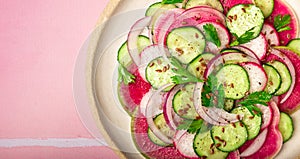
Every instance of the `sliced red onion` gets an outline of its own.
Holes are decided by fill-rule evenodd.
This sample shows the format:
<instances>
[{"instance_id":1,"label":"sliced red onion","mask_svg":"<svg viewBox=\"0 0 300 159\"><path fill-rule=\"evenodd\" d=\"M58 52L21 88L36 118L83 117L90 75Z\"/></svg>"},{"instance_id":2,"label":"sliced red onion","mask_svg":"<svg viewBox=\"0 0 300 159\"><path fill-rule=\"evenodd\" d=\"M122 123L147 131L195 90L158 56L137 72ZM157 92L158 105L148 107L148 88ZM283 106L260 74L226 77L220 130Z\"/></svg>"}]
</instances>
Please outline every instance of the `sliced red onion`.
<instances>
[{"instance_id":1,"label":"sliced red onion","mask_svg":"<svg viewBox=\"0 0 300 159\"><path fill-rule=\"evenodd\" d=\"M137 41L138 37L143 31L150 23L152 18L151 16L147 16L149 17L145 17L138 20L131 28L127 38L127 45L128 51L134 63L138 66L140 65L140 59L139 52L137 48Z\"/></svg>"},{"instance_id":2,"label":"sliced red onion","mask_svg":"<svg viewBox=\"0 0 300 159\"><path fill-rule=\"evenodd\" d=\"M220 121L216 121L218 117L214 118L214 119L207 114L208 110L207 108L202 106L202 102L201 95L203 87L203 83L201 82L197 82L194 89L194 95L193 93L194 99L194 106L196 111L202 119L210 124L215 125L224 126L228 124L229 123L223 123Z\"/></svg>"},{"instance_id":3,"label":"sliced red onion","mask_svg":"<svg viewBox=\"0 0 300 159\"><path fill-rule=\"evenodd\" d=\"M146 80L145 71L148 64L153 60L157 58L162 56L163 57L167 58L168 55L169 57L169 53L168 49L163 46L155 44L147 47L141 52L140 57L140 64L138 65L138 69L141 76L144 80Z\"/></svg>"},{"instance_id":4,"label":"sliced red onion","mask_svg":"<svg viewBox=\"0 0 300 159\"><path fill-rule=\"evenodd\" d=\"M251 50L248 48L244 46L239 46L241 45L237 46L233 46L232 48L237 49L250 56L254 58L259 59L255 53Z\"/></svg>"},{"instance_id":5,"label":"sliced red onion","mask_svg":"<svg viewBox=\"0 0 300 159\"><path fill-rule=\"evenodd\" d=\"M196 133L191 134L186 131L178 131L180 132L176 132L175 137L174 144L176 148L184 157L191 158L198 158L197 154L195 152L193 147L193 143Z\"/></svg>"},{"instance_id":6,"label":"sliced red onion","mask_svg":"<svg viewBox=\"0 0 300 159\"><path fill-rule=\"evenodd\" d=\"M246 157L251 155L257 152L263 145L266 139L268 131L268 129L264 129L254 140L250 146L239 155L242 157Z\"/></svg>"},{"instance_id":7,"label":"sliced red onion","mask_svg":"<svg viewBox=\"0 0 300 159\"><path fill-rule=\"evenodd\" d=\"M280 103L284 103L289 97L292 93L295 86L296 76L295 68L294 67L292 62L291 61L285 54L278 50L271 48L271 53L277 56L278 57L285 63L289 70L292 78L292 82L290 87L288 91L286 92L284 97L281 99Z\"/></svg>"},{"instance_id":8,"label":"sliced red onion","mask_svg":"<svg viewBox=\"0 0 300 159\"><path fill-rule=\"evenodd\" d=\"M153 94L154 90L152 89L150 89L143 97L141 100L140 105L140 110L143 115L146 116L146 108L152 94Z\"/></svg>"},{"instance_id":9,"label":"sliced red onion","mask_svg":"<svg viewBox=\"0 0 300 159\"><path fill-rule=\"evenodd\" d=\"M157 109L162 110L159 112L162 112L163 108L162 108L165 101L162 97L161 93L166 93L162 91L174 85L171 83L169 84L167 84L159 88L158 90L154 91L150 97L146 107L146 112L145 112L147 120L148 125L152 132L161 140L167 144L172 144L173 142L173 140L169 137L164 134L158 129L153 120L153 119L157 114Z\"/></svg>"},{"instance_id":10,"label":"sliced red onion","mask_svg":"<svg viewBox=\"0 0 300 159\"><path fill-rule=\"evenodd\" d=\"M261 129L264 129L269 126L272 120L272 111L270 107L268 106L261 105L259 104L254 105L259 108L261 110L262 114L262 122Z\"/></svg>"},{"instance_id":11,"label":"sliced red onion","mask_svg":"<svg viewBox=\"0 0 300 159\"><path fill-rule=\"evenodd\" d=\"M180 85L178 85L174 87L170 92L167 97L167 100L164 107L164 116L167 123L171 128L175 130L177 129L177 124L175 123L181 122L178 120L182 119L174 112L173 105L173 101L174 95L184 86Z\"/></svg>"},{"instance_id":12,"label":"sliced red onion","mask_svg":"<svg viewBox=\"0 0 300 159\"><path fill-rule=\"evenodd\" d=\"M224 109L217 108L215 107L211 107L213 108L208 108L210 109L218 115L216 116L218 116L223 119L224 119L227 124L230 123L238 122L238 121L242 120L244 116L241 114L234 114L226 112Z\"/></svg>"}]
</instances>

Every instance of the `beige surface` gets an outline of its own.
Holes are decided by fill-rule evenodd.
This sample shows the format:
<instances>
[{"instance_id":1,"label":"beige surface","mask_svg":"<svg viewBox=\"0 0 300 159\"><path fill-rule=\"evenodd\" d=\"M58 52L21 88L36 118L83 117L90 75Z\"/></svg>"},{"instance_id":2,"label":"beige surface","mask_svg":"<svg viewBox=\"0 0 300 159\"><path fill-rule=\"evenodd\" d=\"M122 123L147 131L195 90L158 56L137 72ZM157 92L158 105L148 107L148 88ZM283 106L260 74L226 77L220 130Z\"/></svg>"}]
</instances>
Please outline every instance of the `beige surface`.
<instances>
[{"instance_id":1,"label":"beige surface","mask_svg":"<svg viewBox=\"0 0 300 159\"><path fill-rule=\"evenodd\" d=\"M106 141L116 152L121 158L143 158L139 154L123 153L116 149L120 149L132 152L138 152L133 145L129 131L130 117L119 108L115 100L115 96L113 91L107 91L114 89L111 82L114 77L114 73L116 65L116 50L125 37L121 37L102 50L103 52L103 56L99 56L99 49L105 37L103 34L108 31L107 25L103 25L104 22L115 15L140 8L145 8L155 1L151 0L111 0L100 17L97 24L98 26L93 33L90 43L89 53L86 76L87 80L87 90L89 94L91 108L93 111L95 120ZM294 154L298 154L297 146L300 146L300 136L298 126L295 129L295 136L283 147L283 151L278 158L282 158L287 155L291 158L295 158ZM299 125L300 117L300 110L292 117L296 120L295 125ZM292 4L292 6L300 6L300 2L296 0L289 0L288 2Z\"/></svg>"}]
</instances>

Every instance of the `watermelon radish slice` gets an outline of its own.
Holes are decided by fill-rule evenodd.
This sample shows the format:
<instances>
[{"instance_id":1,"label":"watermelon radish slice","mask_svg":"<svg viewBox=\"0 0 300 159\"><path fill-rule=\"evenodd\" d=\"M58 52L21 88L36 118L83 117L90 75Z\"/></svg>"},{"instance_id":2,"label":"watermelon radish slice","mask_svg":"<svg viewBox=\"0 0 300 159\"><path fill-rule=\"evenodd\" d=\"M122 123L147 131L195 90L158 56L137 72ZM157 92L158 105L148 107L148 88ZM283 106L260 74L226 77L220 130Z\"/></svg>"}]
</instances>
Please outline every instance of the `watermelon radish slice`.
<instances>
[{"instance_id":1,"label":"watermelon radish slice","mask_svg":"<svg viewBox=\"0 0 300 159\"><path fill-rule=\"evenodd\" d=\"M205 36L205 31L203 27L205 25L211 24L212 25L215 27L218 34L219 39L221 43L221 46L219 47L214 44L214 43L207 41L206 47L205 51L208 52L215 53L215 54L219 53L222 49L226 48L227 45L228 47L230 40L230 36L227 30L223 24L222 26L222 24L210 21L206 21L208 22L199 23L201 24L197 25L197 29L198 27L204 34Z\"/></svg>"},{"instance_id":2,"label":"watermelon radish slice","mask_svg":"<svg viewBox=\"0 0 300 159\"><path fill-rule=\"evenodd\" d=\"M291 15L291 22L289 26L291 27L291 30L279 32L278 35L279 35L280 43L281 45L285 45L292 39L296 38L298 35L299 29L298 20L296 15L293 11L292 9L285 1L281 0L274 0L274 8L273 12L270 16L266 21L271 24L274 24L274 20L275 16L280 15L284 15L288 14Z\"/></svg>"},{"instance_id":3,"label":"watermelon radish slice","mask_svg":"<svg viewBox=\"0 0 300 159\"><path fill-rule=\"evenodd\" d=\"M234 46L230 48L236 49L254 58L258 59L257 55L251 50L248 48L243 46L237 45L239 46Z\"/></svg>"},{"instance_id":4,"label":"watermelon radish slice","mask_svg":"<svg viewBox=\"0 0 300 159\"><path fill-rule=\"evenodd\" d=\"M253 38L250 42L240 45L243 46L251 50L255 53L258 58L259 59L261 60L265 58L267 52L268 44L266 39L264 35L262 34L259 35L259 36L254 39Z\"/></svg>"},{"instance_id":5,"label":"watermelon radish slice","mask_svg":"<svg viewBox=\"0 0 300 159\"><path fill-rule=\"evenodd\" d=\"M266 106L258 104L256 104L256 108L257 107L261 110L262 114L262 118L263 122L262 120L261 130L265 129L267 127L271 124L273 114L272 113L271 107L270 106Z\"/></svg>"},{"instance_id":6,"label":"watermelon radish slice","mask_svg":"<svg viewBox=\"0 0 300 159\"><path fill-rule=\"evenodd\" d=\"M233 151L229 153L226 159L240 159L240 155L239 150L235 150L237 151Z\"/></svg>"},{"instance_id":7,"label":"watermelon radish slice","mask_svg":"<svg viewBox=\"0 0 300 159\"><path fill-rule=\"evenodd\" d=\"M238 4L251 4L253 3L252 0L220 0L220 1L222 4L224 9L224 13L227 14L227 13L229 10L229 9Z\"/></svg>"},{"instance_id":8,"label":"watermelon radish slice","mask_svg":"<svg viewBox=\"0 0 300 159\"><path fill-rule=\"evenodd\" d=\"M150 140L147 133L148 129L148 126L146 117L141 114L137 111L135 115L132 117L131 128L132 132L132 136L137 148L146 156L150 158L169 158L180 159L184 158L175 147L172 146L168 147L162 147L155 144Z\"/></svg>"},{"instance_id":9,"label":"watermelon radish slice","mask_svg":"<svg viewBox=\"0 0 300 159\"><path fill-rule=\"evenodd\" d=\"M272 109L273 113L273 117L271 125L267 128L268 130L267 136L264 143L260 149L254 154L247 157L245 157L245 159L262 158L272 158L276 156L279 152L280 151L283 144L283 139L278 127L280 118L280 112L276 103L272 101L270 102L270 106Z\"/></svg>"},{"instance_id":10,"label":"watermelon radish slice","mask_svg":"<svg viewBox=\"0 0 300 159\"><path fill-rule=\"evenodd\" d=\"M268 129L264 129L256 138L251 141L251 144L243 151L242 152L240 155L242 157L246 157L252 155L258 151L263 145L266 139L268 131Z\"/></svg>"},{"instance_id":11,"label":"watermelon radish slice","mask_svg":"<svg viewBox=\"0 0 300 159\"><path fill-rule=\"evenodd\" d=\"M279 36L276 30L271 24L265 23L263 26L261 33L265 36L268 43L268 45L272 46L276 46L280 45Z\"/></svg>"},{"instance_id":12,"label":"watermelon radish slice","mask_svg":"<svg viewBox=\"0 0 300 159\"><path fill-rule=\"evenodd\" d=\"M249 77L250 83L250 93L261 91L263 91L267 84L267 76L262 66L256 63L252 62L246 62L241 64L241 65L247 72Z\"/></svg>"},{"instance_id":13,"label":"watermelon radish slice","mask_svg":"<svg viewBox=\"0 0 300 159\"><path fill-rule=\"evenodd\" d=\"M193 159L197 159L198 157L198 155L194 152L193 145L194 138L196 134L197 133L191 134L186 131L182 132L181 131L177 131L177 133L175 135L174 145L177 149L184 157Z\"/></svg>"},{"instance_id":14,"label":"watermelon radish slice","mask_svg":"<svg viewBox=\"0 0 300 159\"><path fill-rule=\"evenodd\" d=\"M286 47L278 47L280 48L275 48L285 54L290 60L292 63L295 69L295 78L296 76L295 82L295 86L291 94L287 100L279 105L279 110L290 114L294 112L299 109L300 105L300 77L299 79L300 73L300 56L292 50ZM283 95L279 97L282 99L285 96Z\"/></svg>"}]
</instances>

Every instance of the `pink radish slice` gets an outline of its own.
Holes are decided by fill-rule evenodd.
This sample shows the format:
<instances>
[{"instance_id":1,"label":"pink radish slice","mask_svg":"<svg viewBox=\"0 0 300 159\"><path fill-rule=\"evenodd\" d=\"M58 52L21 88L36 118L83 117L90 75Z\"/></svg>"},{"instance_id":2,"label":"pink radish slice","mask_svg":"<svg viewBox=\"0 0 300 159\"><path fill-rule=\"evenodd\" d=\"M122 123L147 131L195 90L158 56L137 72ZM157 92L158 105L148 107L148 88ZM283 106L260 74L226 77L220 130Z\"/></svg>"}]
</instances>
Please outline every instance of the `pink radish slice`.
<instances>
[{"instance_id":1,"label":"pink radish slice","mask_svg":"<svg viewBox=\"0 0 300 159\"><path fill-rule=\"evenodd\" d=\"M229 52L227 53L220 54L214 57L207 65L207 69L205 70L204 77L207 78L214 69L221 64L225 64L226 62L235 63L251 62L258 63L259 65L260 61L243 53L235 52Z\"/></svg>"},{"instance_id":2,"label":"pink radish slice","mask_svg":"<svg viewBox=\"0 0 300 159\"><path fill-rule=\"evenodd\" d=\"M146 112L145 112L147 120L147 123L149 127L156 136L165 143L167 144L171 144L172 143L172 139L164 134L158 129L153 120L154 117L160 113L161 113L163 108L162 109L165 100L161 95L163 91L164 90L169 87L173 86L173 84L167 84L157 89L159 90L154 91L150 97L148 102L146 106Z\"/></svg>"},{"instance_id":3,"label":"pink radish slice","mask_svg":"<svg viewBox=\"0 0 300 159\"><path fill-rule=\"evenodd\" d=\"M284 95L280 102L280 103L284 103L290 96L292 93L295 86L296 80L296 72L292 62L289 58L290 57L286 56L284 52L280 52L285 50L283 49L275 49L271 48L270 51L271 52L268 56L267 61L275 60L279 60L284 63L285 63L289 70L292 78L292 82L290 87L289 89ZM275 58L274 56L275 54Z\"/></svg>"},{"instance_id":4,"label":"pink radish slice","mask_svg":"<svg viewBox=\"0 0 300 159\"><path fill-rule=\"evenodd\" d=\"M216 120L219 118L218 116L212 117L207 114L208 110L206 107L202 106L202 103L201 94L203 87L203 83L201 82L197 82L194 89L194 106L196 111L203 120L213 125L218 125L222 126L227 125L221 122Z\"/></svg>"},{"instance_id":5,"label":"pink radish slice","mask_svg":"<svg viewBox=\"0 0 300 159\"><path fill-rule=\"evenodd\" d=\"M153 60L157 58L162 56L166 58L169 54L169 53L168 49L163 46L155 44L147 47L140 53L140 64L138 65L138 69L140 74L142 78L146 81L146 77L145 72L147 71L145 71L149 63Z\"/></svg>"},{"instance_id":6,"label":"pink radish slice","mask_svg":"<svg viewBox=\"0 0 300 159\"><path fill-rule=\"evenodd\" d=\"M244 53L251 57L258 59L257 55L251 50L249 48L242 46L234 46L231 48L239 50Z\"/></svg>"},{"instance_id":7,"label":"pink radish slice","mask_svg":"<svg viewBox=\"0 0 300 159\"><path fill-rule=\"evenodd\" d=\"M178 136L177 139L174 140L174 145L181 154L183 156L187 158L195 159L199 158L195 152L193 148L193 141L196 134L197 133L191 134L186 131L182 134L182 132L179 132L175 134L175 139L177 135Z\"/></svg>"},{"instance_id":8,"label":"pink radish slice","mask_svg":"<svg viewBox=\"0 0 300 159\"><path fill-rule=\"evenodd\" d=\"M265 129L267 127L271 124L273 114L272 113L271 107L270 106L266 106L258 104L254 105L257 107L261 110L262 114L262 121L261 130Z\"/></svg>"},{"instance_id":9,"label":"pink radish slice","mask_svg":"<svg viewBox=\"0 0 300 159\"><path fill-rule=\"evenodd\" d=\"M161 45L163 44L165 35L166 35L169 28L174 22L177 16L178 17L184 10L182 9L173 9L165 12L164 14L160 15L153 26L155 28L153 28L149 30L153 30L153 38L154 43L157 43Z\"/></svg>"},{"instance_id":10,"label":"pink radish slice","mask_svg":"<svg viewBox=\"0 0 300 159\"><path fill-rule=\"evenodd\" d=\"M176 86L168 93L167 100L164 106L164 116L167 123L172 129L176 130L177 126L177 124L181 121L179 120L183 120L174 112L173 105L173 100L174 96L182 87L182 85L178 85Z\"/></svg>"},{"instance_id":11,"label":"pink radish slice","mask_svg":"<svg viewBox=\"0 0 300 159\"><path fill-rule=\"evenodd\" d=\"M227 14L227 13L229 10L229 9L238 4L251 4L253 3L252 0L220 0L220 2L221 2L224 9L224 13Z\"/></svg>"},{"instance_id":12,"label":"pink radish slice","mask_svg":"<svg viewBox=\"0 0 300 159\"><path fill-rule=\"evenodd\" d=\"M240 154L241 157L246 157L251 155L257 152L263 145L266 139L268 131L268 129L264 129L253 141L251 145Z\"/></svg>"},{"instance_id":13,"label":"pink radish slice","mask_svg":"<svg viewBox=\"0 0 300 159\"><path fill-rule=\"evenodd\" d=\"M259 35L259 36L254 39L253 38L250 42L243 44L240 45L250 49L251 50L257 55L258 59L262 60L263 59L265 58L267 52L268 44L266 39L264 35L262 34Z\"/></svg>"},{"instance_id":14,"label":"pink radish slice","mask_svg":"<svg viewBox=\"0 0 300 159\"><path fill-rule=\"evenodd\" d=\"M264 70L261 65L258 64L253 62L246 62L241 64L241 66L246 70L249 77L250 83L250 93L261 91L263 91L267 84L267 76Z\"/></svg>"},{"instance_id":15,"label":"pink radish slice","mask_svg":"<svg viewBox=\"0 0 300 159\"><path fill-rule=\"evenodd\" d=\"M240 159L240 155L239 150L234 151L230 152L226 159Z\"/></svg>"},{"instance_id":16,"label":"pink radish slice","mask_svg":"<svg viewBox=\"0 0 300 159\"><path fill-rule=\"evenodd\" d=\"M198 25L197 24L197 28L199 28L205 35L205 31L203 27L203 26L209 24L213 25L215 27L218 34L218 37L221 43L220 47L216 46L214 43L207 41L206 46L205 52L209 52L217 54L218 53L223 49L227 47L230 41L230 36L226 28L222 24L210 21L206 21L208 22L203 22Z\"/></svg>"},{"instance_id":17,"label":"pink radish slice","mask_svg":"<svg viewBox=\"0 0 300 159\"><path fill-rule=\"evenodd\" d=\"M266 36L265 37L267 41L270 46L279 46L280 44L279 38L278 34L276 30L271 24L265 23L263 26L263 27L261 31L262 34Z\"/></svg>"},{"instance_id":18,"label":"pink radish slice","mask_svg":"<svg viewBox=\"0 0 300 159\"><path fill-rule=\"evenodd\" d=\"M262 158L274 158L279 152L280 151L283 144L283 139L281 134L278 128L280 117L280 112L277 105L274 101L271 101L269 104L272 109L273 113L272 123L269 125L268 130L267 136L263 145L257 152L247 157L245 157L245 159Z\"/></svg>"},{"instance_id":19,"label":"pink radish slice","mask_svg":"<svg viewBox=\"0 0 300 159\"><path fill-rule=\"evenodd\" d=\"M142 33L145 28L149 26L150 23L152 18L150 17L146 17L139 19L131 28L127 38L127 45L128 51L134 63L138 66L140 65L140 57L139 52L137 48L137 42L138 36Z\"/></svg>"}]
</instances>

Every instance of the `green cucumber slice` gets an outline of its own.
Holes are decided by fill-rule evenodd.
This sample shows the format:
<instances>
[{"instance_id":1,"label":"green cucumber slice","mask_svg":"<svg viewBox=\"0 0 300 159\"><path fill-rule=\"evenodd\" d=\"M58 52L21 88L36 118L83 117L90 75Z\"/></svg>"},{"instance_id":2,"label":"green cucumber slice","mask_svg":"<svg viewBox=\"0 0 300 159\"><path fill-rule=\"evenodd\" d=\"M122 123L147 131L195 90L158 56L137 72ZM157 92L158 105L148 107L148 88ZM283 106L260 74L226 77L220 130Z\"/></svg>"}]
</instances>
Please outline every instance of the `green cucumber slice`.
<instances>
[{"instance_id":1,"label":"green cucumber slice","mask_svg":"<svg viewBox=\"0 0 300 159\"><path fill-rule=\"evenodd\" d=\"M293 120L287 113L281 112L280 115L279 129L281 133L283 138L283 142L287 142L292 136L294 131L294 127Z\"/></svg>"},{"instance_id":2,"label":"green cucumber slice","mask_svg":"<svg viewBox=\"0 0 300 159\"><path fill-rule=\"evenodd\" d=\"M205 70L206 70L208 62L214 57L215 57L215 55L211 53L204 53L200 55L190 62L187 67L187 70L192 74L198 78L203 79Z\"/></svg>"},{"instance_id":3,"label":"green cucumber slice","mask_svg":"<svg viewBox=\"0 0 300 159\"><path fill-rule=\"evenodd\" d=\"M211 131L211 135L213 140L215 144L218 149L225 152L229 152L234 151L244 144L247 140L248 138L248 134L246 126L241 122L237 122L235 123L229 124L225 126L214 126Z\"/></svg>"},{"instance_id":4,"label":"green cucumber slice","mask_svg":"<svg viewBox=\"0 0 300 159\"><path fill-rule=\"evenodd\" d=\"M224 105L223 109L227 111L228 112L229 112L234 108L235 100L229 99L225 99L224 104Z\"/></svg>"},{"instance_id":5,"label":"green cucumber slice","mask_svg":"<svg viewBox=\"0 0 300 159\"><path fill-rule=\"evenodd\" d=\"M278 72L281 78L281 82L280 87L274 94L275 95L281 95L285 93L289 90L290 87L292 82L292 78L289 70L285 64L281 62L277 61L272 61L268 63L270 65L274 67Z\"/></svg>"},{"instance_id":6,"label":"green cucumber slice","mask_svg":"<svg viewBox=\"0 0 300 159\"><path fill-rule=\"evenodd\" d=\"M225 98L234 99L240 99L244 97L246 95L250 88L250 84L249 80L248 75L244 68L238 65L234 64L228 64L224 66L217 72L216 76L218 80L218 83L223 85L224 87L225 94Z\"/></svg>"},{"instance_id":7,"label":"green cucumber slice","mask_svg":"<svg viewBox=\"0 0 300 159\"><path fill-rule=\"evenodd\" d=\"M208 5L215 9L220 10L218 11L223 12L224 10L222 5L220 1L218 0L189 0L186 2L185 9L187 9L201 5Z\"/></svg>"},{"instance_id":8,"label":"green cucumber slice","mask_svg":"<svg viewBox=\"0 0 300 159\"><path fill-rule=\"evenodd\" d=\"M240 5L236 5L230 9L227 15L226 23L230 32L235 34L239 37L246 33L246 32L251 30L253 33L252 39L256 38L260 33L261 30L264 23L264 16L261 10L256 6L252 4L238 4Z\"/></svg>"},{"instance_id":9,"label":"green cucumber slice","mask_svg":"<svg viewBox=\"0 0 300 159\"><path fill-rule=\"evenodd\" d=\"M121 46L118 51L117 59L120 64L125 67L129 66L132 62L132 60L130 54L128 52L127 46L127 42L128 41L124 42ZM140 53L141 53L143 49L150 45L151 43L148 37L147 37L143 35L139 35L138 37L137 44L137 48Z\"/></svg>"},{"instance_id":10,"label":"green cucumber slice","mask_svg":"<svg viewBox=\"0 0 300 159\"><path fill-rule=\"evenodd\" d=\"M175 132L172 130L170 128L167 124L163 114L162 113L158 115L154 118L154 123L159 129L163 134L169 137L170 137L174 136ZM154 143L160 146L169 146L169 144L167 144L161 140L152 132L150 128L148 128L148 131L147 131L149 139Z\"/></svg>"},{"instance_id":11,"label":"green cucumber slice","mask_svg":"<svg viewBox=\"0 0 300 159\"><path fill-rule=\"evenodd\" d=\"M162 57L158 57L150 62L147 66L146 69L146 79L151 85L154 89L157 89L164 85L171 83L173 83L171 77L177 75L171 70L173 66ZM163 91L167 91L171 89L171 87L170 87Z\"/></svg>"},{"instance_id":12,"label":"green cucumber slice","mask_svg":"<svg viewBox=\"0 0 300 159\"><path fill-rule=\"evenodd\" d=\"M207 159L225 159L228 155L228 153L227 152L223 152L217 149L216 146L213 141L211 137L211 133L210 131L204 132L202 132L198 131L194 139L193 146L194 150L198 156L203 157Z\"/></svg>"},{"instance_id":13,"label":"green cucumber slice","mask_svg":"<svg viewBox=\"0 0 300 159\"><path fill-rule=\"evenodd\" d=\"M300 52L300 38L298 38L291 40L287 45L288 47L292 49L297 53L298 53L299 56Z\"/></svg>"},{"instance_id":14,"label":"green cucumber slice","mask_svg":"<svg viewBox=\"0 0 300 159\"><path fill-rule=\"evenodd\" d=\"M237 114L243 114L244 116L242 120L242 121L246 127L248 132L248 140L250 140L254 138L259 134L262 122L262 118L261 115L252 115L249 110L245 107L238 107L234 109L233 108L232 113Z\"/></svg>"},{"instance_id":15,"label":"green cucumber slice","mask_svg":"<svg viewBox=\"0 0 300 159\"><path fill-rule=\"evenodd\" d=\"M174 95L173 102L173 108L176 114L177 114L181 117L187 119L195 119L199 116L195 109L193 102L194 84L188 84L186 85Z\"/></svg>"},{"instance_id":16,"label":"green cucumber slice","mask_svg":"<svg viewBox=\"0 0 300 159\"><path fill-rule=\"evenodd\" d=\"M220 51L222 52L219 53L226 53L237 52L241 52L239 50L230 48L226 48Z\"/></svg>"},{"instance_id":17,"label":"green cucumber slice","mask_svg":"<svg viewBox=\"0 0 300 159\"><path fill-rule=\"evenodd\" d=\"M200 30L194 27L190 26L186 26L186 27L175 28L168 34L166 42L172 56L176 57L181 63L187 64L194 59L194 58L203 53L206 44L204 36Z\"/></svg>"},{"instance_id":18,"label":"green cucumber slice","mask_svg":"<svg viewBox=\"0 0 300 159\"><path fill-rule=\"evenodd\" d=\"M172 4L162 4L161 2L158 2L151 4L147 9L145 13L145 16L151 16L155 15L158 10L162 10L161 11L170 9L177 8L176 5Z\"/></svg>"},{"instance_id":19,"label":"green cucumber slice","mask_svg":"<svg viewBox=\"0 0 300 159\"><path fill-rule=\"evenodd\" d=\"M267 64L263 64L263 67L267 75L268 80L267 82L267 86L265 87L265 91L269 93L269 94L273 94L280 88L281 82L281 78L279 72L272 66Z\"/></svg>"},{"instance_id":20,"label":"green cucumber slice","mask_svg":"<svg viewBox=\"0 0 300 159\"><path fill-rule=\"evenodd\" d=\"M262 10L260 11L262 11L265 18L269 17L272 13L274 8L274 0L253 0L254 4Z\"/></svg>"}]
</instances>

